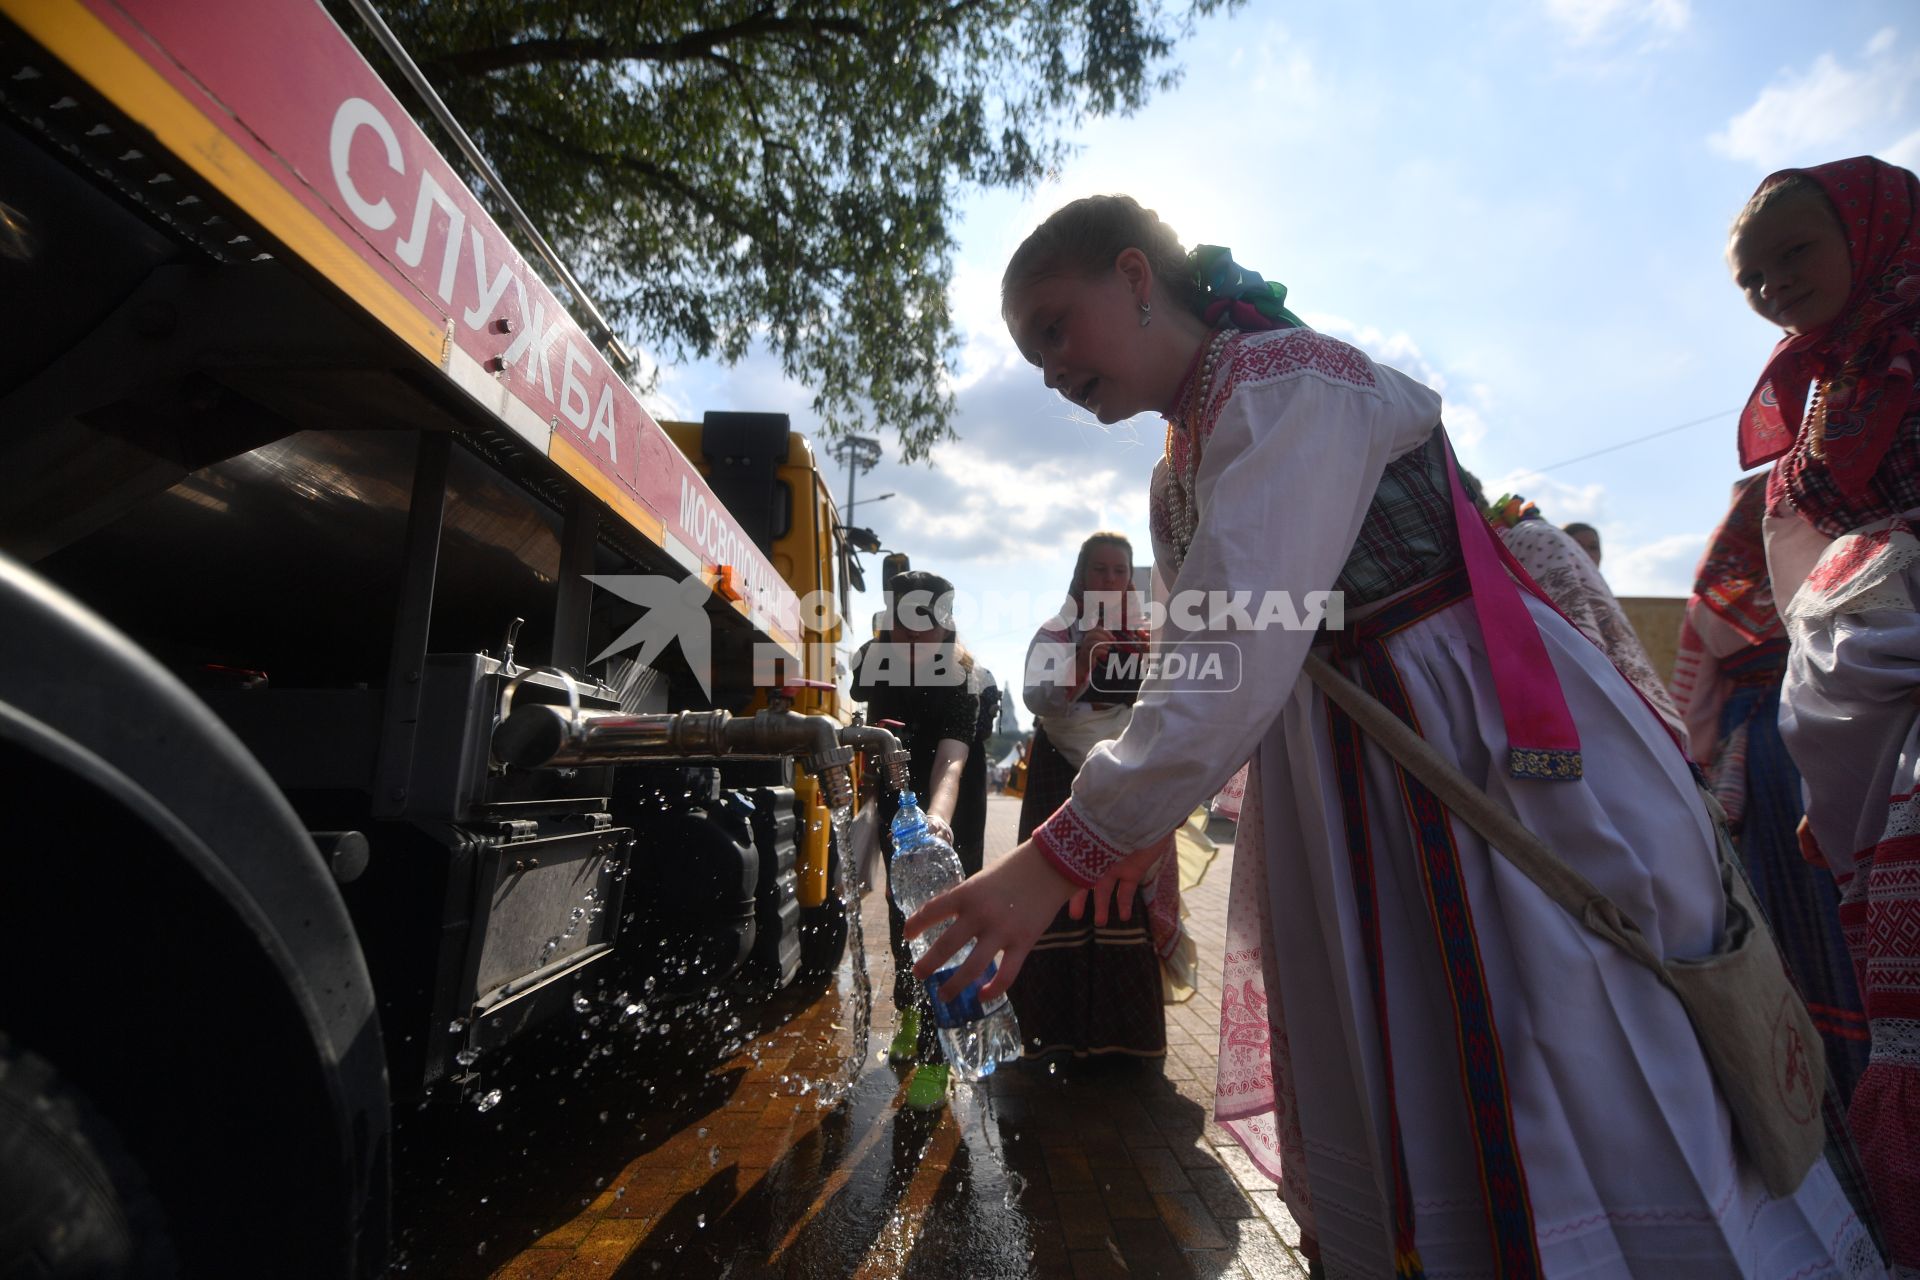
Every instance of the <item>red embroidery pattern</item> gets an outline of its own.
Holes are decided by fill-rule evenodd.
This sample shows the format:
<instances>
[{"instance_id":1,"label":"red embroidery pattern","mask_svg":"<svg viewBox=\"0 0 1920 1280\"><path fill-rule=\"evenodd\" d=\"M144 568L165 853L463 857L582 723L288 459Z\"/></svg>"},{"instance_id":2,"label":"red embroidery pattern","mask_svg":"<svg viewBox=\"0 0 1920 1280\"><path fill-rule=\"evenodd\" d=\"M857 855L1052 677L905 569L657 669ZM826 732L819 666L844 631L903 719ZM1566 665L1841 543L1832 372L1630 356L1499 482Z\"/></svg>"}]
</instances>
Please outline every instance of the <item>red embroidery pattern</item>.
<instances>
[{"instance_id":1,"label":"red embroidery pattern","mask_svg":"<svg viewBox=\"0 0 1920 1280\"><path fill-rule=\"evenodd\" d=\"M1812 1123L1818 1110L1820 1100L1815 1096L1809 1061L1809 1048L1788 1014L1790 996L1784 996L1774 1019L1772 1051L1776 1091L1792 1119L1802 1125Z\"/></svg>"},{"instance_id":2,"label":"red embroidery pattern","mask_svg":"<svg viewBox=\"0 0 1920 1280\"><path fill-rule=\"evenodd\" d=\"M1288 329L1256 335L1245 335L1228 346L1225 376L1216 375L1214 391L1205 411L1199 415L1203 442L1226 403L1242 385L1265 385L1304 375L1313 374L1368 390L1378 385L1371 360L1356 347L1308 329Z\"/></svg>"},{"instance_id":3,"label":"red embroidery pattern","mask_svg":"<svg viewBox=\"0 0 1920 1280\"><path fill-rule=\"evenodd\" d=\"M1151 937L1157 953L1163 960L1172 955L1181 935L1181 902L1178 858L1171 835L1165 842L1166 848L1159 871L1154 877L1152 898L1148 905L1148 921Z\"/></svg>"},{"instance_id":4,"label":"red embroidery pattern","mask_svg":"<svg viewBox=\"0 0 1920 1280\"><path fill-rule=\"evenodd\" d=\"M1913 532L1904 520L1896 519L1886 529L1870 534L1853 535L1852 546L1841 549L1839 553L1822 559L1805 581L1811 592L1824 593L1856 577L1875 558L1886 550L1896 532Z\"/></svg>"},{"instance_id":5,"label":"red embroidery pattern","mask_svg":"<svg viewBox=\"0 0 1920 1280\"><path fill-rule=\"evenodd\" d=\"M1883 1213L1882 1227L1891 1260L1898 1268L1920 1269L1920 1149L1913 1140L1920 1131L1920 1055L1914 1052L1912 1029L1920 1026L1920 837L1890 834L1877 844L1841 903L1842 919L1859 974L1872 1036L1870 1063L1857 1084L1848 1113L1868 1182ZM1903 824L1897 813L1889 826Z\"/></svg>"},{"instance_id":6,"label":"red embroidery pattern","mask_svg":"<svg viewBox=\"0 0 1920 1280\"><path fill-rule=\"evenodd\" d=\"M1031 837L1057 869L1071 881L1083 888L1092 887L1108 869L1125 856L1125 852L1114 847L1087 826L1075 802L1070 800L1033 832Z\"/></svg>"},{"instance_id":7,"label":"red embroidery pattern","mask_svg":"<svg viewBox=\"0 0 1920 1280\"><path fill-rule=\"evenodd\" d=\"M1233 1097L1250 1094L1263 1094L1271 1090L1273 1079L1269 1050L1271 1035L1265 994L1251 981L1238 990L1229 987L1223 991L1221 1017L1221 1048L1239 1069L1232 1078L1218 1080L1215 1097Z\"/></svg>"},{"instance_id":8,"label":"red embroidery pattern","mask_svg":"<svg viewBox=\"0 0 1920 1280\"><path fill-rule=\"evenodd\" d=\"M1366 355L1350 345L1305 328L1234 334L1226 343L1204 406L1187 429L1177 428L1170 433L1166 455L1169 475L1192 478L1197 468L1193 453L1196 446L1201 452L1229 398L1243 385L1265 385L1303 375L1317 375L1368 390L1378 386L1372 363Z\"/></svg>"}]
</instances>

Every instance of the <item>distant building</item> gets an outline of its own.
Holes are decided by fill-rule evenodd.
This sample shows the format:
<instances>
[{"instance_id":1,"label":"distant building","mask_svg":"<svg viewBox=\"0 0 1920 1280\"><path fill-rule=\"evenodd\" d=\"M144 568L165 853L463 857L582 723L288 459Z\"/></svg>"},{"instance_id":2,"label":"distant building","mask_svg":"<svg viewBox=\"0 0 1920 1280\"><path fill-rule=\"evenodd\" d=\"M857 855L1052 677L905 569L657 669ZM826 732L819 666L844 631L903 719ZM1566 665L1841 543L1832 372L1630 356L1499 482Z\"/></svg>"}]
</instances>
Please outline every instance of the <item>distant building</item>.
<instances>
[{"instance_id":1,"label":"distant building","mask_svg":"<svg viewBox=\"0 0 1920 1280\"><path fill-rule=\"evenodd\" d=\"M1003 687L998 721L995 730L996 735L1001 735L1012 738L1021 736L1022 731L1016 711L1019 699L1016 695L1017 690L1010 690Z\"/></svg>"}]
</instances>

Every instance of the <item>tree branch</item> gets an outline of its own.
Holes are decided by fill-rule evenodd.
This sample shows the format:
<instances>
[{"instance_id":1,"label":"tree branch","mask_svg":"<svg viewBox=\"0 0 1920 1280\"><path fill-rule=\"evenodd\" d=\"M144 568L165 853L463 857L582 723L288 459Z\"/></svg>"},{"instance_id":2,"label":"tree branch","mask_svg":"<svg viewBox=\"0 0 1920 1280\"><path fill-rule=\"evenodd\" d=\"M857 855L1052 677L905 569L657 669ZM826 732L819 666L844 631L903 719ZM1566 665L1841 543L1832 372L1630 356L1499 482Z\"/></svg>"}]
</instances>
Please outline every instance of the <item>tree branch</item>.
<instances>
[{"instance_id":1,"label":"tree branch","mask_svg":"<svg viewBox=\"0 0 1920 1280\"><path fill-rule=\"evenodd\" d=\"M865 43L875 34L866 22L848 18L792 18L766 10L723 27L691 32L666 42L591 36L535 38L489 47L436 54L427 65L437 71L456 76L482 75L510 68L554 62L603 62L646 61L662 63L721 60L720 47L735 42L773 41L796 36L804 43L825 34Z\"/></svg>"}]
</instances>

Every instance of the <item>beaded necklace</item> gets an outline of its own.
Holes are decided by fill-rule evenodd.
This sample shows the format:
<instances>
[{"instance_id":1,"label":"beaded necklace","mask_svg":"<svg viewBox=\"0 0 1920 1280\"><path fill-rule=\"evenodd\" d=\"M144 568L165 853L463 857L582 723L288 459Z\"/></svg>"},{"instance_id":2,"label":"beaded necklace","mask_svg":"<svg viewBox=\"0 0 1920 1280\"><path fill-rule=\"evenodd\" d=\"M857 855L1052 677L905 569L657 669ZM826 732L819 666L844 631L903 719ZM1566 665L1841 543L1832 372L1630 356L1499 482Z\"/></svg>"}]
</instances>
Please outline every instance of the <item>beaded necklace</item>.
<instances>
[{"instance_id":1,"label":"beaded necklace","mask_svg":"<svg viewBox=\"0 0 1920 1280\"><path fill-rule=\"evenodd\" d=\"M1816 382L1809 412L1809 426L1806 437L1807 450L1811 457L1817 460L1825 460L1825 441L1828 413L1828 399L1831 392L1831 380L1823 379Z\"/></svg>"},{"instance_id":2,"label":"beaded necklace","mask_svg":"<svg viewBox=\"0 0 1920 1280\"><path fill-rule=\"evenodd\" d=\"M1198 376L1188 385L1177 409L1177 415L1169 418L1165 447L1169 483L1167 497L1169 533L1179 559L1183 562L1197 526L1197 501L1195 491L1199 466L1199 440L1193 429L1198 413L1211 389L1218 357L1235 331L1226 329L1216 332L1207 345ZM1187 466L1181 466L1175 450L1177 432L1186 432L1188 437Z\"/></svg>"}]
</instances>

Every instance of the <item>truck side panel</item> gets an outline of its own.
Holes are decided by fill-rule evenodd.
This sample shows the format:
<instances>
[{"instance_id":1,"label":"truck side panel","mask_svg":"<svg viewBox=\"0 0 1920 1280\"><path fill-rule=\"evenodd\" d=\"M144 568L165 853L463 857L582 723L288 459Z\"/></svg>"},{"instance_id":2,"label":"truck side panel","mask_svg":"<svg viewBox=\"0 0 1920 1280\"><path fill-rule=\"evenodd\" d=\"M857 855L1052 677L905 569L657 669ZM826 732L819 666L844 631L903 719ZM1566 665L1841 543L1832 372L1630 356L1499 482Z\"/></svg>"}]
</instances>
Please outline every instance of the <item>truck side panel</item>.
<instances>
[{"instance_id":1,"label":"truck side panel","mask_svg":"<svg viewBox=\"0 0 1920 1280\"><path fill-rule=\"evenodd\" d=\"M722 565L732 568L742 614L780 643L796 642L798 600L722 511L698 476L403 110L351 43L318 5L209 0L189 6L166 0L7 0L0 10L152 132L158 142L237 202L307 268L325 277L484 407L689 570L714 582Z\"/></svg>"}]
</instances>

